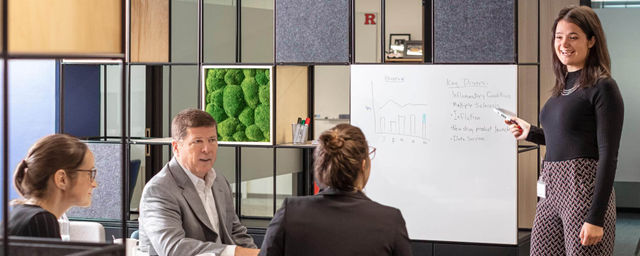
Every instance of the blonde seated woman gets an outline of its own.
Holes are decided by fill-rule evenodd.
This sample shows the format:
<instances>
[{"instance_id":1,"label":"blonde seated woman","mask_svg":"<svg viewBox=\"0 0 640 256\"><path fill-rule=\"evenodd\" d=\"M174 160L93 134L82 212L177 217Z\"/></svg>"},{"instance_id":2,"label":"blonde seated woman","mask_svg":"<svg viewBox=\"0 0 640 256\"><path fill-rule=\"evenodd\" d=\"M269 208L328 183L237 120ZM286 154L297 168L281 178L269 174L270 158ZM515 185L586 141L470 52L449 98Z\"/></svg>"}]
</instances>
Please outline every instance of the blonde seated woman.
<instances>
[{"instance_id":1,"label":"blonde seated woman","mask_svg":"<svg viewBox=\"0 0 640 256\"><path fill-rule=\"evenodd\" d=\"M30 148L25 159L17 165L14 175L14 185L23 199L13 201L14 206L10 213L8 228L8 235L53 238L61 238L58 220L67 210L73 206L88 207L91 203L92 191L97 187L95 163L93 154L86 145L74 137L63 134L55 134L41 138Z\"/></svg>"}]
</instances>

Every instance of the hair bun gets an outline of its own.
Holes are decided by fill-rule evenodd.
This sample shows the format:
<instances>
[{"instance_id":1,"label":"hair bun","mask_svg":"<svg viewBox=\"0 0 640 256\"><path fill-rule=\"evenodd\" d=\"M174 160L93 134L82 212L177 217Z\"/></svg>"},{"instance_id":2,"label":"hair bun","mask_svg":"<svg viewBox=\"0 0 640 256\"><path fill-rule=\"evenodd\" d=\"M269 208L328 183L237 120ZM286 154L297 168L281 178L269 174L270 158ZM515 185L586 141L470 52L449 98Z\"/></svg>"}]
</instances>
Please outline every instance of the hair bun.
<instances>
[{"instance_id":1,"label":"hair bun","mask_svg":"<svg viewBox=\"0 0 640 256\"><path fill-rule=\"evenodd\" d=\"M339 136L338 132L334 130L330 132L324 133L320 138L324 145L325 150L330 153L334 153L338 151L344 146L345 142L344 138L341 136Z\"/></svg>"},{"instance_id":2,"label":"hair bun","mask_svg":"<svg viewBox=\"0 0 640 256\"><path fill-rule=\"evenodd\" d=\"M335 131L331 134L333 135L332 137L331 144L337 149L342 148L344 145L345 141L343 137L338 135L336 131Z\"/></svg>"}]
</instances>

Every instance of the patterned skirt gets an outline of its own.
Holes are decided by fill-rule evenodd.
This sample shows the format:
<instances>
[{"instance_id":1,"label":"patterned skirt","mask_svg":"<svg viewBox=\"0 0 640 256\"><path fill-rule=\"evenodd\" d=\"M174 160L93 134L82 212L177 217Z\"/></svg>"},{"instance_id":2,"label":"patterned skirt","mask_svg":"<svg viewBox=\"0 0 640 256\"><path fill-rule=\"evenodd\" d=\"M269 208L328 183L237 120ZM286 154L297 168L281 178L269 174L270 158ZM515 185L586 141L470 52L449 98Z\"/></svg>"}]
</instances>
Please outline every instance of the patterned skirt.
<instances>
[{"instance_id":1,"label":"patterned skirt","mask_svg":"<svg viewBox=\"0 0 640 256\"><path fill-rule=\"evenodd\" d=\"M532 230L530 255L542 255L546 256L563 255L588 255L601 256L612 255L615 237L615 224L616 216L615 191L611 193L603 226L604 230L604 236L600 242L591 246L581 246L579 234L591 207L595 187L597 160L584 158L562 161L544 161L540 178L546 185L546 198L541 198L537 204L534 225Z\"/></svg>"}]
</instances>

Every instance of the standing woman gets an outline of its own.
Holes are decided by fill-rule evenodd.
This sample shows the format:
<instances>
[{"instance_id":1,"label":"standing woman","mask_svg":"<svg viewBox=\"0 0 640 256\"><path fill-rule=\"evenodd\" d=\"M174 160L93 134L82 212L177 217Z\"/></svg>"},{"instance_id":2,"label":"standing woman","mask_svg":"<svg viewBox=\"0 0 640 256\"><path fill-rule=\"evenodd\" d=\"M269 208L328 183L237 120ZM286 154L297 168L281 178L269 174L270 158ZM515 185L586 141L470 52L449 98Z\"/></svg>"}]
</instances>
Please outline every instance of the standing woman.
<instances>
[{"instance_id":1,"label":"standing woman","mask_svg":"<svg viewBox=\"0 0 640 256\"><path fill-rule=\"evenodd\" d=\"M610 59L602 26L596 14L589 7L581 6L562 9L553 26L553 63L556 80L553 95L546 103L540 113L540 121L544 129L533 126L521 119L514 117L508 122L511 131L518 139L546 145L546 153L540 178L538 194L541 198L537 205L531 240L531 255L612 255L614 244L616 208L613 186L624 113L623 101L616 82L611 78Z\"/></svg>"},{"instance_id":2,"label":"standing woman","mask_svg":"<svg viewBox=\"0 0 640 256\"><path fill-rule=\"evenodd\" d=\"M314 172L316 179L323 189L318 195L304 197L286 198L269 225L259 255L264 256L298 255L313 256L350 256L354 255L383 256L391 255L402 256L412 255L406 228L401 212L397 209L379 204L368 198L362 191L368 180L375 149L369 147L364 135L360 129L349 124L340 124L322 133L318 140L319 144L315 150Z\"/></svg>"},{"instance_id":3,"label":"standing woman","mask_svg":"<svg viewBox=\"0 0 640 256\"><path fill-rule=\"evenodd\" d=\"M86 145L74 137L63 134L53 134L40 139L30 148L25 159L21 161L15 169L14 178L14 185L19 193L25 199L14 201L15 205L10 213L8 228L9 235L38 237L61 238L60 229L57 219L71 207L76 206L88 207L91 203L92 190L98 186L95 180L96 172L93 154Z\"/></svg>"}]
</instances>

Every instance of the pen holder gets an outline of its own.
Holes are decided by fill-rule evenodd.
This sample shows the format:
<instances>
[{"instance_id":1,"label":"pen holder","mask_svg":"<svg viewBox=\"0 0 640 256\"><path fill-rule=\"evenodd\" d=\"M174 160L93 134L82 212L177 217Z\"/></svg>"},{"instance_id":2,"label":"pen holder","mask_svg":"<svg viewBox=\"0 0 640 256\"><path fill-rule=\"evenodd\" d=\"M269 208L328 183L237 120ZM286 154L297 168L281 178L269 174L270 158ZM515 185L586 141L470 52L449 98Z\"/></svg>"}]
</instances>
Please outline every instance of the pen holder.
<instances>
[{"instance_id":1,"label":"pen holder","mask_svg":"<svg viewBox=\"0 0 640 256\"><path fill-rule=\"evenodd\" d=\"M307 135L308 130L308 126L303 125L299 124L292 124L292 140L293 144L296 144L305 143Z\"/></svg>"}]
</instances>

